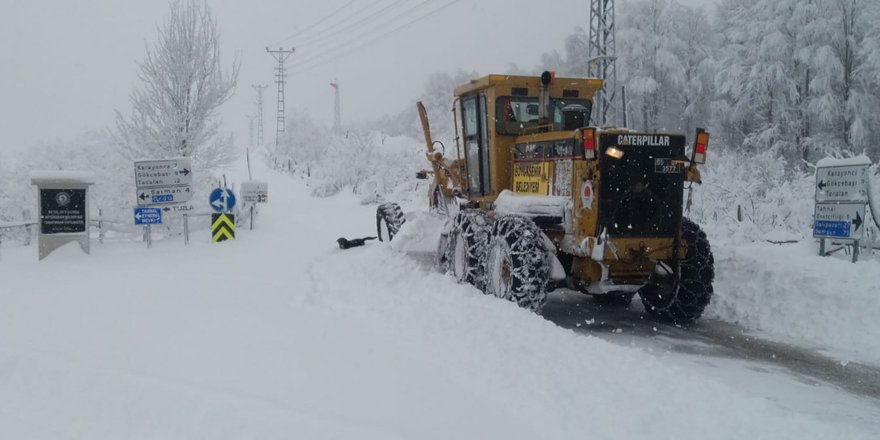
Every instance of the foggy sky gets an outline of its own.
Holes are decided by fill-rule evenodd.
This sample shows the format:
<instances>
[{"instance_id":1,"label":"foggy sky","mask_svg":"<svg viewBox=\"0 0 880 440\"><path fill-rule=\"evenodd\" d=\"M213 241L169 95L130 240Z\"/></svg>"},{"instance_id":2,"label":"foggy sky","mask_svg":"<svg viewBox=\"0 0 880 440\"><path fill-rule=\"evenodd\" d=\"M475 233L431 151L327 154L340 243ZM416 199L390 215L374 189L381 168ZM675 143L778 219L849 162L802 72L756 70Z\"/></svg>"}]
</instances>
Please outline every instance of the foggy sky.
<instances>
[{"instance_id":1,"label":"foggy sky","mask_svg":"<svg viewBox=\"0 0 880 440\"><path fill-rule=\"evenodd\" d=\"M226 129L235 132L238 145L248 144L248 114L255 114L253 84L266 84L264 124L266 144L274 141L276 94L273 76L274 61L265 51L265 45L295 47L297 51L290 59L286 98L287 109L307 111L315 121L329 125L333 116L333 91L329 84L336 77L342 89L343 123L355 123L402 111L423 88L426 77L436 71L475 70L482 74L507 71L511 62L528 69L538 64L542 53L563 48L564 39L577 26L587 27L588 0L461 0L426 19L305 72L298 71L300 64L329 49L343 51L436 9L452 0L433 0L381 29L370 31L356 43L341 47L371 21L331 36L329 24L348 15L344 12L311 30L306 29L350 0L304 1L236 0L208 0L221 31L224 63L229 67L235 58L242 64L236 94L220 111ZM21 149L42 140L71 139L88 129L106 129L114 125L114 109L129 113L128 95L138 82L136 62L144 58L145 43L155 41L156 25L163 20L169 6L165 1L69 0L22 1L5 0L0 21L0 150ZM364 17L395 0L355 1L346 10ZM423 0L401 0L386 13L394 15L420 4ZM709 4L713 0L686 0L687 4ZM360 19L351 18L332 29L339 29ZM299 31L299 38L280 41Z\"/></svg>"}]
</instances>

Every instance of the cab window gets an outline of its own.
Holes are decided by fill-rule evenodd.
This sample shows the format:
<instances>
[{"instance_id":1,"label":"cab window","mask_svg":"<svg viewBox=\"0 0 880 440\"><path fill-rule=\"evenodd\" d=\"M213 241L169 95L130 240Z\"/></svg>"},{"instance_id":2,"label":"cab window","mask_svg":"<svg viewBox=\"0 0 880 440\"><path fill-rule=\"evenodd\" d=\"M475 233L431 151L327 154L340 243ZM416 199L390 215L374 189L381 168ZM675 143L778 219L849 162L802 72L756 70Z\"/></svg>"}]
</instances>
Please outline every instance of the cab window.
<instances>
[{"instance_id":1,"label":"cab window","mask_svg":"<svg viewBox=\"0 0 880 440\"><path fill-rule=\"evenodd\" d=\"M487 140L486 101L485 97L479 96L473 96L462 99L462 122L466 164L468 177L468 192L472 195L485 195L490 192L489 177L489 158Z\"/></svg>"},{"instance_id":2,"label":"cab window","mask_svg":"<svg viewBox=\"0 0 880 440\"><path fill-rule=\"evenodd\" d=\"M552 124L552 130L565 130L589 126L592 104L591 100L577 99L568 99L550 98L549 120L542 123L539 117L538 99L525 97L501 97L496 100L496 133L502 135L517 135L529 133L533 133L542 125Z\"/></svg>"}]
</instances>

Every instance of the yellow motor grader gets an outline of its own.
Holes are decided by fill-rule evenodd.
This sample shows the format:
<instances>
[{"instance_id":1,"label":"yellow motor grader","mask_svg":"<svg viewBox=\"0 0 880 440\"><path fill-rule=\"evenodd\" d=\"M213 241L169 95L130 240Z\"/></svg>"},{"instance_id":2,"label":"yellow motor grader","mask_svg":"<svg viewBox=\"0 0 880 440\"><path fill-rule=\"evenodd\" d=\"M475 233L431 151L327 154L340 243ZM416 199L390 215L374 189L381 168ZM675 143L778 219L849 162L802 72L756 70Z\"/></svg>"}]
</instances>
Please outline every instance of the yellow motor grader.
<instances>
[{"instance_id":1,"label":"yellow motor grader","mask_svg":"<svg viewBox=\"0 0 880 440\"><path fill-rule=\"evenodd\" d=\"M597 303L627 305L638 292L648 312L677 323L688 323L700 317L713 294L714 263L709 243L700 227L683 216L684 182L701 182L697 164L705 163L709 134L699 128L689 150L684 134L636 132L628 129L591 127L592 98L602 85L599 79L556 78L551 71L538 76L488 75L455 88L454 109L457 157L452 161L435 149L425 108L418 104L431 169L419 173L422 178L434 177L429 192L430 209L450 216L438 246L437 263L460 281L470 283L488 293L536 311L544 304L548 291L562 285L594 296ZM396 232L403 218L396 204L381 205L376 220L387 222L389 235Z\"/></svg>"}]
</instances>

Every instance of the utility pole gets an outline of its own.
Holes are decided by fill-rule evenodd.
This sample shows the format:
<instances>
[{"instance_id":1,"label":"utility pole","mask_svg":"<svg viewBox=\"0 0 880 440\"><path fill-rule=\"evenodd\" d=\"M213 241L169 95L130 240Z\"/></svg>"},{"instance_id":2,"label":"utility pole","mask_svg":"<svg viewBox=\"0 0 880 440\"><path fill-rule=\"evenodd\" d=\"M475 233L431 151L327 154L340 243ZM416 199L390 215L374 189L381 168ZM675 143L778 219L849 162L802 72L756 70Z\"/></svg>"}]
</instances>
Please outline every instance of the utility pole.
<instances>
[{"instance_id":1,"label":"utility pole","mask_svg":"<svg viewBox=\"0 0 880 440\"><path fill-rule=\"evenodd\" d=\"M594 114L594 122L599 126L608 126L616 123L616 97L617 85L616 62L615 23L615 0L591 0L590 15L589 48L589 58L588 63L591 76L603 80L603 87L597 93Z\"/></svg>"},{"instance_id":2,"label":"utility pole","mask_svg":"<svg viewBox=\"0 0 880 440\"><path fill-rule=\"evenodd\" d=\"M338 132L341 128L341 116L340 93L340 89L339 85L338 80L334 79L334 82L330 83L330 85L334 90L335 99L334 104L334 126L333 124L334 131Z\"/></svg>"},{"instance_id":3,"label":"utility pole","mask_svg":"<svg viewBox=\"0 0 880 440\"><path fill-rule=\"evenodd\" d=\"M256 118L257 118L256 141L256 146L261 146L264 144L263 115L263 90L269 86L267 85L251 85L256 90L257 94L257 98L255 103L257 107Z\"/></svg>"},{"instance_id":4,"label":"utility pole","mask_svg":"<svg viewBox=\"0 0 880 440\"><path fill-rule=\"evenodd\" d=\"M281 132L285 132L284 97L284 90L286 74L285 63L286 59L290 57L294 52L295 48L286 49L280 48L276 50L271 50L266 46L266 50L278 63L276 70L277 98L277 107L276 130L275 146L277 148Z\"/></svg>"}]
</instances>

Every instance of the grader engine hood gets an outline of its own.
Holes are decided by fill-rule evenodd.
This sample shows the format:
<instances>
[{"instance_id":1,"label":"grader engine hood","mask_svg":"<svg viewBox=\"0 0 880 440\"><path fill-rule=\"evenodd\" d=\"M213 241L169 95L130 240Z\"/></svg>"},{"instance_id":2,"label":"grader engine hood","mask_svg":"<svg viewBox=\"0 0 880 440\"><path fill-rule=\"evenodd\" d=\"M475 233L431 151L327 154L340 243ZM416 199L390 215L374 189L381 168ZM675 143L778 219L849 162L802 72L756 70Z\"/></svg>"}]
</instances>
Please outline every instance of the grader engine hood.
<instances>
[{"instance_id":1,"label":"grader engine hood","mask_svg":"<svg viewBox=\"0 0 880 440\"><path fill-rule=\"evenodd\" d=\"M605 228L609 235L616 237L672 237L677 233L682 215L682 200L687 160L684 154L686 140L684 135L624 133L602 133L599 138L600 183L599 222L600 228Z\"/></svg>"}]
</instances>

